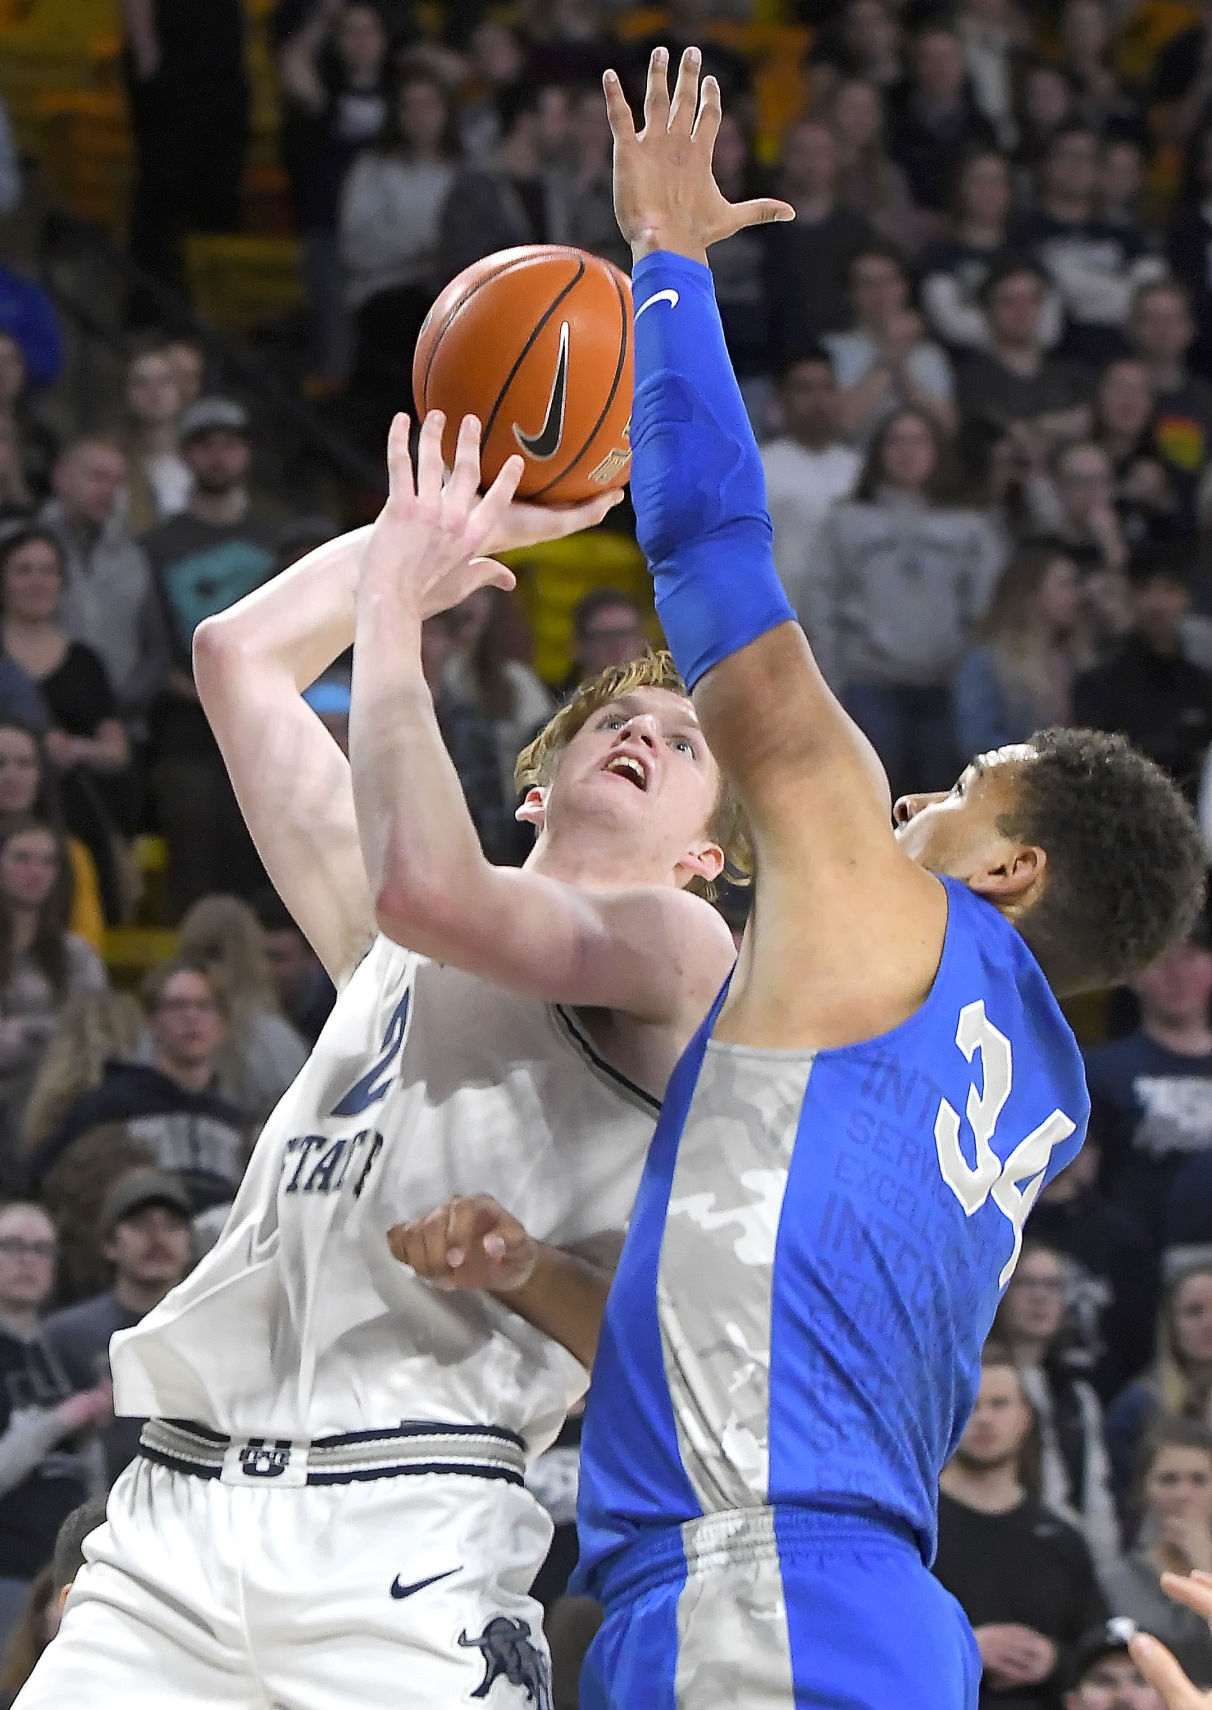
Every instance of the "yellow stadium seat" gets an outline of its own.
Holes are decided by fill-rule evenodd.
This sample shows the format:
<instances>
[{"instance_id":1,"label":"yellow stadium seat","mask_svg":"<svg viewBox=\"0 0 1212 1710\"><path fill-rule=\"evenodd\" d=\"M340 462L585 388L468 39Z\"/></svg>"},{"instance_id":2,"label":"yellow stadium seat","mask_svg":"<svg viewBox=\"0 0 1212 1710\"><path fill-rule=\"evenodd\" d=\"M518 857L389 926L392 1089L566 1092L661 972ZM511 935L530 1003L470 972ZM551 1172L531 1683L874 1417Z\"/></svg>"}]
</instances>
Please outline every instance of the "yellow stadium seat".
<instances>
[{"instance_id":1,"label":"yellow stadium seat","mask_svg":"<svg viewBox=\"0 0 1212 1710\"><path fill-rule=\"evenodd\" d=\"M534 640L534 669L548 684L557 685L567 676L572 663L572 621L574 608L584 596L600 587L618 588L648 612L652 607L652 584L642 553L633 539L599 529L561 542L549 542L502 557L517 574L524 610ZM660 638L654 618L651 631L653 641Z\"/></svg>"},{"instance_id":2,"label":"yellow stadium seat","mask_svg":"<svg viewBox=\"0 0 1212 1710\"><path fill-rule=\"evenodd\" d=\"M120 985L134 984L153 967L173 956L177 947L177 934L164 928L126 927L107 930L105 935L104 958L116 983Z\"/></svg>"},{"instance_id":3,"label":"yellow stadium seat","mask_svg":"<svg viewBox=\"0 0 1212 1710\"><path fill-rule=\"evenodd\" d=\"M289 238L193 235L186 239L187 272L194 301L200 314L227 332L246 332L261 322L276 319L295 310L302 302L298 243Z\"/></svg>"},{"instance_id":4,"label":"yellow stadium seat","mask_svg":"<svg viewBox=\"0 0 1212 1710\"><path fill-rule=\"evenodd\" d=\"M124 227L133 171L133 150L124 100L118 93L82 92L41 93L38 100L41 157L47 185L53 197L81 216L102 223L117 237Z\"/></svg>"}]
</instances>

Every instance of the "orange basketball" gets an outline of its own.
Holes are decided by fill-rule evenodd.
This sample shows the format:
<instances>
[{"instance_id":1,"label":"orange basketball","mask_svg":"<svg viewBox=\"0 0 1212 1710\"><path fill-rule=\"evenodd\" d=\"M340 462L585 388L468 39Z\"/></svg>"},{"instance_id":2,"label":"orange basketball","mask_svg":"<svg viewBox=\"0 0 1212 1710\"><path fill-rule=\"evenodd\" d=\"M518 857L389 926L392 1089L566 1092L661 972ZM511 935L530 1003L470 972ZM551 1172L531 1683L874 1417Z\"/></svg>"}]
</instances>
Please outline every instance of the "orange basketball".
<instances>
[{"instance_id":1,"label":"orange basketball","mask_svg":"<svg viewBox=\"0 0 1212 1710\"><path fill-rule=\"evenodd\" d=\"M476 414L483 424L482 471L485 485L493 479L509 456L520 452L527 460L518 495L547 504L573 504L626 485L630 462L629 428L633 388L632 300L629 279L610 262L568 246L536 245L503 250L470 266L447 286L430 310L420 332L413 363L413 389L419 415L438 408L447 416L443 450L450 464L463 415Z\"/></svg>"}]
</instances>

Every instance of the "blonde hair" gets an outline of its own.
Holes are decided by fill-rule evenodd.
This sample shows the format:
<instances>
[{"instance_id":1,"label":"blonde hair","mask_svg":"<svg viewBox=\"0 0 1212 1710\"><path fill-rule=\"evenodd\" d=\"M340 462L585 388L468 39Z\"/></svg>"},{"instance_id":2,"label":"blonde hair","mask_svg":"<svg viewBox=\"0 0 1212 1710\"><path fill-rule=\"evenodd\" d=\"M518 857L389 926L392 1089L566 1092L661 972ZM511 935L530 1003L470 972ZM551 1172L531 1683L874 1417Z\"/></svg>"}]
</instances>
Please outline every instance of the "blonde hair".
<instances>
[{"instance_id":1,"label":"blonde hair","mask_svg":"<svg viewBox=\"0 0 1212 1710\"><path fill-rule=\"evenodd\" d=\"M1177 1307L1180 1294L1188 1281L1199 1276L1212 1277L1212 1260L1192 1261L1177 1270L1168 1283L1160 1306L1156 1342L1157 1350L1151 1374L1152 1387L1163 1412L1177 1417L1203 1419L1208 1400L1208 1389L1188 1371L1180 1350L1176 1330Z\"/></svg>"},{"instance_id":2,"label":"blonde hair","mask_svg":"<svg viewBox=\"0 0 1212 1710\"><path fill-rule=\"evenodd\" d=\"M279 1006L266 955L263 930L251 906L232 895L210 895L193 904L180 923L177 955L181 960L202 965L228 996L234 1018L255 1008L277 1013Z\"/></svg>"},{"instance_id":3,"label":"blonde hair","mask_svg":"<svg viewBox=\"0 0 1212 1710\"><path fill-rule=\"evenodd\" d=\"M562 752L598 710L641 687L657 688L689 699L689 692L668 651L650 651L626 663L610 666L580 685L573 697L559 710L520 755L515 767L515 781L520 791L551 784ZM706 830L725 852L724 877L734 884L749 884L754 865L751 837L743 809L723 776ZM717 891L716 883L695 877L686 888L713 901Z\"/></svg>"},{"instance_id":4,"label":"blonde hair","mask_svg":"<svg viewBox=\"0 0 1212 1710\"><path fill-rule=\"evenodd\" d=\"M99 991L77 994L64 1005L33 1084L24 1119L23 1144L26 1151L32 1151L47 1138L67 1109L85 1092L100 1084L107 1059L133 1054L144 1022L137 1000L123 992Z\"/></svg>"}]
</instances>

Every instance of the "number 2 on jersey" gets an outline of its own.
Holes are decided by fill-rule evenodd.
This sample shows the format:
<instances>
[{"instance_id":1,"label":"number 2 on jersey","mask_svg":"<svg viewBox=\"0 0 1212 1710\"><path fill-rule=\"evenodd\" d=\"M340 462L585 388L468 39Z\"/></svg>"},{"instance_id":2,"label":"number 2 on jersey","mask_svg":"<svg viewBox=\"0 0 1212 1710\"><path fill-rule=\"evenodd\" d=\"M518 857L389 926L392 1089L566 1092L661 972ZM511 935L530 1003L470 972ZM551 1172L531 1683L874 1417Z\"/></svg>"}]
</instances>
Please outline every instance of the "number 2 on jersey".
<instances>
[{"instance_id":1,"label":"number 2 on jersey","mask_svg":"<svg viewBox=\"0 0 1212 1710\"><path fill-rule=\"evenodd\" d=\"M332 1116L349 1116L361 1114L384 1097L406 1037L411 995L410 987L404 994L388 1021L379 1055L371 1067L332 1109Z\"/></svg>"},{"instance_id":2,"label":"number 2 on jersey","mask_svg":"<svg viewBox=\"0 0 1212 1710\"><path fill-rule=\"evenodd\" d=\"M1021 1249L1024 1223L1040 1191L1053 1148L1071 1135L1076 1125L1058 1108L1015 1147L1003 1163L991 1147L996 1126L1012 1088L1012 1054L1009 1040L988 1020L982 1000L961 1009L955 1042L970 1064L979 1052L982 1068L982 1086L970 1086L965 1113L975 1141L975 1163L970 1165L960 1145L961 1118L948 1101L942 1099L935 1123L935 1137L941 1173L968 1217L973 1215L990 1197L1009 1222L1013 1232L1013 1251L998 1280L1003 1289L1012 1275Z\"/></svg>"}]
</instances>

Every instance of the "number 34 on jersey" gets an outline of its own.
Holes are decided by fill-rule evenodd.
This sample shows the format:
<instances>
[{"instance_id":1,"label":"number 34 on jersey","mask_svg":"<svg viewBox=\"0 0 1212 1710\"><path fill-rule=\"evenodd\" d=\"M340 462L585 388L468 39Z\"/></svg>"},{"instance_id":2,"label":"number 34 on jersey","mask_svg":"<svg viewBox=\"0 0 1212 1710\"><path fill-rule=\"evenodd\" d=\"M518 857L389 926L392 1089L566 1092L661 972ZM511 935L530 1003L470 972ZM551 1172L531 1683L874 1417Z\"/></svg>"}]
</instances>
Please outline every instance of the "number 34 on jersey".
<instances>
[{"instance_id":1,"label":"number 34 on jersey","mask_svg":"<svg viewBox=\"0 0 1212 1710\"><path fill-rule=\"evenodd\" d=\"M933 1129L942 1177L970 1218L990 1199L1008 1220L1013 1233L1012 1253L998 1280L1003 1289L1013 1273L1021 1250L1024 1223L1043 1185L1052 1150L1074 1132L1076 1124L1058 1108L1016 1145L1003 1162L992 1147L997 1124L1013 1087L1013 1062L1010 1042L987 1017L983 1001L975 1001L961 1009L955 1042L970 1064L979 1053L981 1064L981 1086L971 1085L964 1110L975 1145L975 1163L970 1163L961 1143L961 1116L946 1099L941 1101Z\"/></svg>"}]
</instances>

